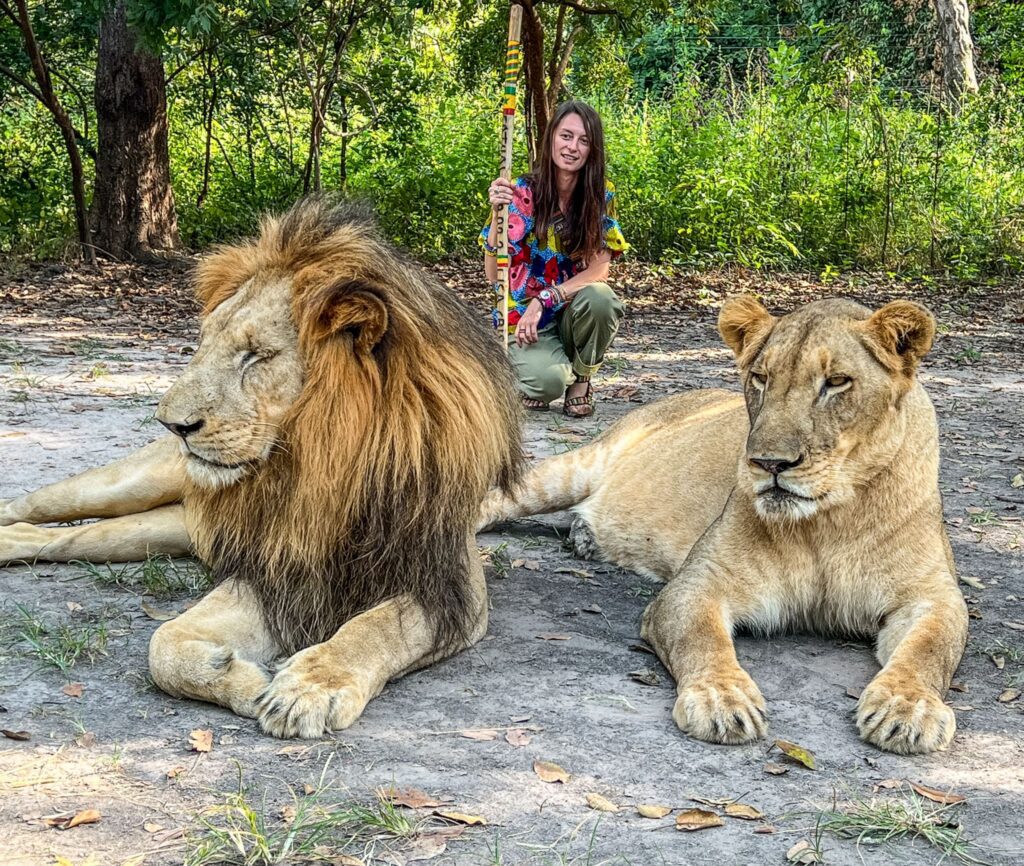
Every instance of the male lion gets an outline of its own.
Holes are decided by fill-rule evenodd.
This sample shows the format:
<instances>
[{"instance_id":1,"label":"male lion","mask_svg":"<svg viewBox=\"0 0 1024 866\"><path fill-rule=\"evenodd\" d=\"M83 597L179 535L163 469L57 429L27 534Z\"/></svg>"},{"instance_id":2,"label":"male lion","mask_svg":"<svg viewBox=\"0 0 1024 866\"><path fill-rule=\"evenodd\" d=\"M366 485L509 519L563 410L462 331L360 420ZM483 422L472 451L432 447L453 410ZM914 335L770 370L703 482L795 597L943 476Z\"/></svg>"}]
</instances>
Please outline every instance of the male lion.
<instances>
[{"instance_id":1,"label":"male lion","mask_svg":"<svg viewBox=\"0 0 1024 866\"><path fill-rule=\"evenodd\" d=\"M115 463L0 504L0 524L27 521L0 529L0 560L138 559L149 553L185 554L191 545L221 583L192 609L157 629L148 656L153 680L169 694L217 703L258 721L272 735L312 737L350 725L389 680L473 644L486 632L486 586L471 530L488 487L508 487L517 476L522 452L514 378L498 344L454 297L395 254L361 213L320 199L310 199L263 225L259 240L221 249L198 266L197 292L204 309L199 347L189 366L161 401L156 418L175 434ZM28 524L99 516L113 519L71 528L45 528ZM288 656L271 677L266 666Z\"/></svg>"},{"instance_id":2,"label":"male lion","mask_svg":"<svg viewBox=\"0 0 1024 866\"><path fill-rule=\"evenodd\" d=\"M966 644L967 618L944 525L937 482L939 454L934 409L914 373L935 336L932 316L917 304L898 300L873 313L858 304L837 300L820 301L782 318L773 317L751 297L727 301L718 320L721 335L737 356L745 395L707 390L670 398L629 414L587 447L543 462L529 473L512 498L495 490L485 503L482 523L571 507L578 516L571 534L578 551L671 581L643 615L642 632L678 683L674 720L685 733L714 743L745 743L766 734L765 703L755 683L738 664L731 636L737 627L765 633L790 628L877 636L877 656L883 667L858 700L857 722L861 737L881 748L905 754L946 748L955 732L955 716L942 700Z\"/></svg>"}]
</instances>

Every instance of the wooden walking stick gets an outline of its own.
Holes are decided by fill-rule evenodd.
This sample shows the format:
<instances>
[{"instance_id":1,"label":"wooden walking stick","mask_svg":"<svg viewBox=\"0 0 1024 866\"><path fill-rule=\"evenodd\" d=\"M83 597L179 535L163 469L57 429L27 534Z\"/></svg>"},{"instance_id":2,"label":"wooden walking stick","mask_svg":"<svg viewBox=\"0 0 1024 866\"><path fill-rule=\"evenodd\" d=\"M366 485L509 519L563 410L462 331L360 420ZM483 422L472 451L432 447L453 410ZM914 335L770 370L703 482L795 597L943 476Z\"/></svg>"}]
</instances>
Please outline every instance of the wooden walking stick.
<instances>
[{"instance_id":1,"label":"wooden walking stick","mask_svg":"<svg viewBox=\"0 0 1024 866\"><path fill-rule=\"evenodd\" d=\"M510 11L502 105L502 149L500 178L511 180L513 149L513 131L517 100L517 80L522 58L520 42L522 7L514 4ZM494 286L495 293L500 293L500 305L502 325L501 336L502 344L508 351L508 308L510 265L508 238L508 205L503 205L498 212L496 224L497 234L497 280Z\"/></svg>"}]
</instances>

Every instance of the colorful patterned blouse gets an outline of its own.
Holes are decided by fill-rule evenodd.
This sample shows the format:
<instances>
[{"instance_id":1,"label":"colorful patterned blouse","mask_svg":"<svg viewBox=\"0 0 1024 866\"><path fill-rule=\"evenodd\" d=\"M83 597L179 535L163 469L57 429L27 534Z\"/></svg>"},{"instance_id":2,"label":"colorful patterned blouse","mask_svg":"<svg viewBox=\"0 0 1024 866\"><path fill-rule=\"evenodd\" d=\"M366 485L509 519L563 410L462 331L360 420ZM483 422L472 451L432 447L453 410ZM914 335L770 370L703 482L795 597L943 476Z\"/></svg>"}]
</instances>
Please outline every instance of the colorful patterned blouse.
<instances>
[{"instance_id":1,"label":"colorful patterned blouse","mask_svg":"<svg viewBox=\"0 0 1024 866\"><path fill-rule=\"evenodd\" d=\"M534 232L534 203L533 192L526 178L518 177L513 184L513 201L509 208L509 242L510 264L508 308L509 312L509 333L513 333L515 326L526 311L529 301L546 287L557 286L575 275L577 271L576 263L559 249L559 238L553 229L549 229L547 243L542 245ZM613 260L629 248L615 216L615 192L612 183L606 182L606 214L604 218L605 246L611 251ZM555 314L561 307L543 311L538 328L543 328L552 323ZM501 310L495 309L492 314L494 328L500 328ZM481 233L481 244L486 242L491 226L489 222Z\"/></svg>"}]
</instances>

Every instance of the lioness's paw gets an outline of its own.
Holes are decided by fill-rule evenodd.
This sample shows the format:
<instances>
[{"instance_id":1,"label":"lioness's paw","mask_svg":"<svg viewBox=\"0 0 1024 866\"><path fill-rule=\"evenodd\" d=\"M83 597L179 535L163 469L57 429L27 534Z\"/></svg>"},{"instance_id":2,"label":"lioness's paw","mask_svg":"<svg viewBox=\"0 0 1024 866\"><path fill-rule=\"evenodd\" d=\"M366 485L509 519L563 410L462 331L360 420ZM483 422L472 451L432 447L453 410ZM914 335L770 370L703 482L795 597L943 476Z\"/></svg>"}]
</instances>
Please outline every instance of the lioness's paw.
<instances>
[{"instance_id":1,"label":"lioness's paw","mask_svg":"<svg viewBox=\"0 0 1024 866\"><path fill-rule=\"evenodd\" d=\"M757 686L747 673L741 669L727 672L711 674L692 679L680 686L673 711L673 718L680 729L690 736L713 743L742 744L762 737L768 732L765 702Z\"/></svg>"},{"instance_id":2,"label":"lioness's paw","mask_svg":"<svg viewBox=\"0 0 1024 866\"><path fill-rule=\"evenodd\" d=\"M315 738L331 731L349 727L362 713L367 701L351 676L333 671L326 682L311 673L309 664L295 656L273 679L259 700L257 706L259 723L264 732L279 737Z\"/></svg>"},{"instance_id":3,"label":"lioness's paw","mask_svg":"<svg viewBox=\"0 0 1024 866\"><path fill-rule=\"evenodd\" d=\"M914 685L906 686L876 680L868 685L862 693L857 706L857 725L862 738L881 749L901 754L919 754L945 749L951 741L956 729L956 720L953 712L934 691Z\"/></svg>"}]
</instances>

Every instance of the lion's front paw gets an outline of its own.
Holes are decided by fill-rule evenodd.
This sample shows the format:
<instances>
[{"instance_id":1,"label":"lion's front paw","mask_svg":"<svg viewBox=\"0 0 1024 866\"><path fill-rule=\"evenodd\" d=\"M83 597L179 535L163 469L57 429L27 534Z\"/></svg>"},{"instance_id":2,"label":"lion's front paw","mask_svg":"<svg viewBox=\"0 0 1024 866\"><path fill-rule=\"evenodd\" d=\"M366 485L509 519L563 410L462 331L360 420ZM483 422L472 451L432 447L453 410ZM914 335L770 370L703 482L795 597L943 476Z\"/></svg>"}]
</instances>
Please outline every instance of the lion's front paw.
<instances>
[{"instance_id":1,"label":"lion's front paw","mask_svg":"<svg viewBox=\"0 0 1024 866\"><path fill-rule=\"evenodd\" d=\"M277 673L259 700L257 707L260 726L266 733L283 738L294 737L315 738L331 731L347 728L363 713L367 700L351 675L332 671L325 677L317 674L316 669L323 669L322 665L312 664L299 653Z\"/></svg>"},{"instance_id":2,"label":"lion's front paw","mask_svg":"<svg viewBox=\"0 0 1024 866\"><path fill-rule=\"evenodd\" d=\"M738 668L732 671L704 675L687 681L680 686L672 717L683 732L695 738L714 743L737 744L749 742L764 736L767 731L767 720L764 700L756 684L746 672Z\"/></svg>"},{"instance_id":3,"label":"lion's front paw","mask_svg":"<svg viewBox=\"0 0 1024 866\"><path fill-rule=\"evenodd\" d=\"M953 712L934 691L913 683L902 684L878 677L864 689L857 706L857 725L862 738L881 749L901 754L927 753L947 748L956 730L956 720Z\"/></svg>"}]
</instances>

